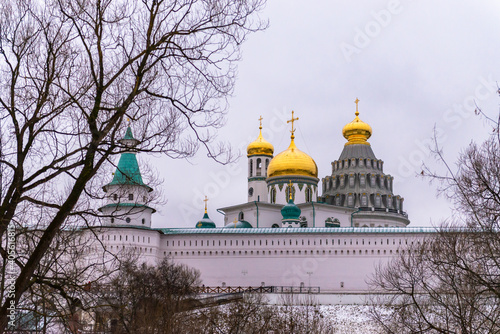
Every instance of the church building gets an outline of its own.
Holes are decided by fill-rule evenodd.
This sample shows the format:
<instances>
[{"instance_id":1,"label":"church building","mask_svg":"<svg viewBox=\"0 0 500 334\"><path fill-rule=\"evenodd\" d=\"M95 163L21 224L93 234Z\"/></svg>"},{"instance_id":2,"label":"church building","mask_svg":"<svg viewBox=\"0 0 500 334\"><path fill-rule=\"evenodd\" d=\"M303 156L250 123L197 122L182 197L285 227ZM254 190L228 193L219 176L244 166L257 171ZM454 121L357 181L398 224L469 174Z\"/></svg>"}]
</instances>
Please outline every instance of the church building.
<instances>
[{"instance_id":1,"label":"church building","mask_svg":"<svg viewBox=\"0 0 500 334\"><path fill-rule=\"evenodd\" d=\"M376 157L368 140L372 134L372 128L360 119L356 98L355 119L343 127L342 134L347 140L338 159L332 162L332 172L320 180L317 166L313 158L298 148L295 143L295 122L299 120L293 112L289 121L291 128L290 144L286 150L274 156L274 146L262 137L262 116L257 139L247 146L248 172L248 201L218 209L225 213L224 226L218 227L208 216L206 198L204 214L198 222L193 222L193 228L151 228L151 218L155 210L148 205L151 188L143 182L134 149L138 142L134 137L129 126L121 143L129 148L120 158L112 181L103 187L108 202L99 210L104 214L106 223L101 229L100 238L111 253L135 252L141 260L153 264L165 257L198 269L204 286L316 286L323 292L342 293L363 293L369 291L367 280L378 265L390 259L412 243L419 242L435 230L428 228L412 228L407 226L410 222L403 208L403 198L393 193L393 177L383 171L383 161Z\"/></svg>"}]
</instances>

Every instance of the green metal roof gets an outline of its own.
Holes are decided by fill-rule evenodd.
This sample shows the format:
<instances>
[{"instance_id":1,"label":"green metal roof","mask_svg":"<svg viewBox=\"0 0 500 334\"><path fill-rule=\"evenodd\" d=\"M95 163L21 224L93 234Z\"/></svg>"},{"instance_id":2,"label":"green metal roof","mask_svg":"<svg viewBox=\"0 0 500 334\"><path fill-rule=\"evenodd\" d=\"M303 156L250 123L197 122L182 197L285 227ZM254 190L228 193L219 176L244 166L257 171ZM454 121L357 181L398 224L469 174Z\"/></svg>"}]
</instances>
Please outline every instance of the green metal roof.
<instances>
[{"instance_id":1,"label":"green metal roof","mask_svg":"<svg viewBox=\"0 0 500 334\"><path fill-rule=\"evenodd\" d=\"M116 170L114 174L113 180L107 185L103 187L106 192L106 187L110 185L135 185L144 186L148 188L148 192L153 190L143 182L142 177L135 153L129 152L125 152L121 154ZM132 131L130 127L128 127L124 136L123 140L132 140L137 141L133 136Z\"/></svg>"},{"instance_id":2,"label":"green metal roof","mask_svg":"<svg viewBox=\"0 0 500 334\"><path fill-rule=\"evenodd\" d=\"M289 199L288 203L282 207L281 211L281 215L282 213L283 220L298 220L300 216L301 212L301 209L295 205L292 199Z\"/></svg>"},{"instance_id":3,"label":"green metal roof","mask_svg":"<svg viewBox=\"0 0 500 334\"><path fill-rule=\"evenodd\" d=\"M371 227L348 227L330 228L320 227L298 228L291 227L289 228L210 228L206 229L200 228L160 228L154 229L166 234L274 234L348 234L352 233L361 234L380 234L403 233L434 233L438 231L438 228L430 227L385 227L381 228Z\"/></svg>"},{"instance_id":4,"label":"green metal roof","mask_svg":"<svg viewBox=\"0 0 500 334\"><path fill-rule=\"evenodd\" d=\"M144 185L138 164L135 153L126 152L121 154L120 159L118 164L112 181L109 185Z\"/></svg>"},{"instance_id":5,"label":"green metal roof","mask_svg":"<svg viewBox=\"0 0 500 334\"><path fill-rule=\"evenodd\" d=\"M131 126L128 126L126 132L126 133L123 139L126 140L136 140L133 136L132 131L130 127Z\"/></svg>"},{"instance_id":6,"label":"green metal roof","mask_svg":"<svg viewBox=\"0 0 500 334\"><path fill-rule=\"evenodd\" d=\"M197 222L196 227L197 228L216 228L216 227L215 223L211 220L206 212L205 213L203 217L200 221Z\"/></svg>"}]
</instances>

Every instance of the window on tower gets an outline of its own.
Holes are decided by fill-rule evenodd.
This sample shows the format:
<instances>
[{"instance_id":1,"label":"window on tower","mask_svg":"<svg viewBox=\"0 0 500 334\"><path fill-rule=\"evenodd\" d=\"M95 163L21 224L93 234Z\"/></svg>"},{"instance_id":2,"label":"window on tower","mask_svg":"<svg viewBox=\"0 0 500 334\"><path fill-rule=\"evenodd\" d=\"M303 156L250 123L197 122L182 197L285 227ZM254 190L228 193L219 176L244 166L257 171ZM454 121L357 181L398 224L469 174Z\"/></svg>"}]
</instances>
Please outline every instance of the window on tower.
<instances>
[{"instance_id":1,"label":"window on tower","mask_svg":"<svg viewBox=\"0 0 500 334\"><path fill-rule=\"evenodd\" d=\"M260 158L259 157L256 161L256 176L261 176L262 162Z\"/></svg>"},{"instance_id":2,"label":"window on tower","mask_svg":"<svg viewBox=\"0 0 500 334\"><path fill-rule=\"evenodd\" d=\"M133 200L134 197L133 194L129 194L128 197L129 200Z\"/></svg>"},{"instance_id":3,"label":"window on tower","mask_svg":"<svg viewBox=\"0 0 500 334\"><path fill-rule=\"evenodd\" d=\"M253 175L253 160L250 160L249 165L249 177L252 177Z\"/></svg>"},{"instance_id":4,"label":"window on tower","mask_svg":"<svg viewBox=\"0 0 500 334\"><path fill-rule=\"evenodd\" d=\"M118 198L117 194L113 194L113 199L116 201Z\"/></svg>"}]
</instances>

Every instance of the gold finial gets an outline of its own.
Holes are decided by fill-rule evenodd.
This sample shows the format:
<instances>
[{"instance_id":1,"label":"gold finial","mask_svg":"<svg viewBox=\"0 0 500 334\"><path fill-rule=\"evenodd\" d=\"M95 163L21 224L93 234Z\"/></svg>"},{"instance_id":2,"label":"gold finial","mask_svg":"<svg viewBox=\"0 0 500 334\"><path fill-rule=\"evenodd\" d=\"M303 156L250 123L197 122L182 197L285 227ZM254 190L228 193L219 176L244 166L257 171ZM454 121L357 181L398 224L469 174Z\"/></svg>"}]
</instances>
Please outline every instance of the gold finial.
<instances>
[{"instance_id":1,"label":"gold finial","mask_svg":"<svg viewBox=\"0 0 500 334\"><path fill-rule=\"evenodd\" d=\"M261 115L259 119L258 119L260 123L259 129L262 129L262 119L263 119Z\"/></svg>"},{"instance_id":2,"label":"gold finial","mask_svg":"<svg viewBox=\"0 0 500 334\"><path fill-rule=\"evenodd\" d=\"M300 119L298 118L299 117L295 118L294 117L294 111L292 111L292 118L289 120L287 120L287 123L290 123L291 121L291 126L292 130L290 131L291 133L291 139L292 139L296 138L294 136L295 129L296 130L293 125L294 121L296 121Z\"/></svg>"},{"instance_id":3,"label":"gold finial","mask_svg":"<svg viewBox=\"0 0 500 334\"><path fill-rule=\"evenodd\" d=\"M356 110L355 115L358 116L359 114L358 108L358 104L360 100L359 100L357 97L355 101L354 101L356 105Z\"/></svg>"},{"instance_id":4,"label":"gold finial","mask_svg":"<svg viewBox=\"0 0 500 334\"><path fill-rule=\"evenodd\" d=\"M238 221L237 217L235 217L233 222L236 224Z\"/></svg>"},{"instance_id":5,"label":"gold finial","mask_svg":"<svg viewBox=\"0 0 500 334\"><path fill-rule=\"evenodd\" d=\"M207 213L207 205L208 199L206 195L204 200L203 200L205 203L205 213Z\"/></svg>"}]
</instances>

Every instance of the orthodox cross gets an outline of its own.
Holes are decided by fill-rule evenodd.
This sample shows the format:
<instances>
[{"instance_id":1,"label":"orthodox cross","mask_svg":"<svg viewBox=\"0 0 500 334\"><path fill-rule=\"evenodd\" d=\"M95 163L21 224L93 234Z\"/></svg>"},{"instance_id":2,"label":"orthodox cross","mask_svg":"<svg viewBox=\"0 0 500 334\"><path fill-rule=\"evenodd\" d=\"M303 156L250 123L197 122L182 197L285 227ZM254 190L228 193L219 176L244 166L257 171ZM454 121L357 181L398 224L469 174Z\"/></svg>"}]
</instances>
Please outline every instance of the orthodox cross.
<instances>
[{"instance_id":1,"label":"orthodox cross","mask_svg":"<svg viewBox=\"0 0 500 334\"><path fill-rule=\"evenodd\" d=\"M295 118L294 117L294 111L292 111L292 116L291 120L287 120L287 123L290 123L291 121L292 130L290 131L291 133L291 138L294 139L294 133L296 129L295 129L293 125L294 121L296 121L300 119L298 118L299 117Z\"/></svg>"},{"instance_id":2,"label":"orthodox cross","mask_svg":"<svg viewBox=\"0 0 500 334\"><path fill-rule=\"evenodd\" d=\"M207 213L207 205L208 199L206 195L204 200L203 200L205 203L205 213Z\"/></svg>"},{"instance_id":3,"label":"orthodox cross","mask_svg":"<svg viewBox=\"0 0 500 334\"><path fill-rule=\"evenodd\" d=\"M262 129L262 119L263 119L261 115L259 119L258 119L260 123L259 129Z\"/></svg>"},{"instance_id":4,"label":"orthodox cross","mask_svg":"<svg viewBox=\"0 0 500 334\"><path fill-rule=\"evenodd\" d=\"M358 116L359 114L358 108L358 104L360 100L359 100L357 97L355 101L354 101L356 105L356 111L355 115Z\"/></svg>"}]
</instances>

